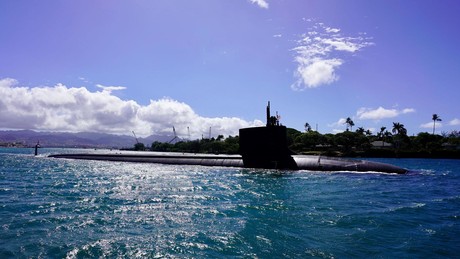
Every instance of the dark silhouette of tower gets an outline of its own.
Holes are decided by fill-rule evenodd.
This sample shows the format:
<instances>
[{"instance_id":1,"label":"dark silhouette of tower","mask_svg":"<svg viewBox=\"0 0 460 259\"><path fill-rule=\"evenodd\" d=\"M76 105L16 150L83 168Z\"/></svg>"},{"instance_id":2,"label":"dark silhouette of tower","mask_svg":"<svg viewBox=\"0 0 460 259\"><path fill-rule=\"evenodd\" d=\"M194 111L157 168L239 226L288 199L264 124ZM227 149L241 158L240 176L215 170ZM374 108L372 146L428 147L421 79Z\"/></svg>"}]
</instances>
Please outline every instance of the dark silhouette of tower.
<instances>
[{"instance_id":1,"label":"dark silhouette of tower","mask_svg":"<svg viewBox=\"0 0 460 259\"><path fill-rule=\"evenodd\" d=\"M287 142L287 131L285 126L280 126L279 123L278 118L274 116L270 116L270 103L269 101L266 109L267 117L267 122L266 127L258 127L239 129L240 154L242 155L244 166L250 168L283 169L297 169L297 165L292 157L293 152L288 149Z\"/></svg>"}]
</instances>

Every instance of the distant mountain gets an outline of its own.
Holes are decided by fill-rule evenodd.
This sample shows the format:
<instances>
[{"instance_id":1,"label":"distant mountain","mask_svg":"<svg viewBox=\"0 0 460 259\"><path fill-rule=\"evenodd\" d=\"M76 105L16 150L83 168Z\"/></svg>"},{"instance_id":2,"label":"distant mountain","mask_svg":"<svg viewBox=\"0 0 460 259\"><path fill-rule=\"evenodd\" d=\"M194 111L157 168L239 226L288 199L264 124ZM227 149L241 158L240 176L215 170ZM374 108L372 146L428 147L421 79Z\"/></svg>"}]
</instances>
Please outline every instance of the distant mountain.
<instances>
[{"instance_id":1,"label":"distant mountain","mask_svg":"<svg viewBox=\"0 0 460 259\"><path fill-rule=\"evenodd\" d=\"M68 147L91 148L132 148L136 144L136 140L133 136L125 135L117 135L102 133L83 132L77 133L49 132L38 132L30 130L18 130L16 131L0 131L0 145L10 144L14 143L18 146L34 146L39 140L41 147ZM151 143L155 141L163 142L167 142L171 140L173 136L152 135L145 138L138 138L139 142L144 143L146 147L150 147Z\"/></svg>"}]
</instances>

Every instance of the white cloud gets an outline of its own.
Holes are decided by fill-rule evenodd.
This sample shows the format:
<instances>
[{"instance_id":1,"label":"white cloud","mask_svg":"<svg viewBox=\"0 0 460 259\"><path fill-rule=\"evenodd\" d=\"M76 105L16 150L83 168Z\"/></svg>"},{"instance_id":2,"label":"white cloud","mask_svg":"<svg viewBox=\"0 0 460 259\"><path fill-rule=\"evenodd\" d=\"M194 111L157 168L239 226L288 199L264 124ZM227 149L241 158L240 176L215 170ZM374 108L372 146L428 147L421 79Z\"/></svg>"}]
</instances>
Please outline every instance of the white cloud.
<instances>
[{"instance_id":1,"label":"white cloud","mask_svg":"<svg viewBox=\"0 0 460 259\"><path fill-rule=\"evenodd\" d=\"M303 90L309 88L313 88L332 83L338 80L336 70L346 62L343 59L338 57L343 53L354 53L365 47L373 44L368 38L360 37L346 37L340 34L341 29L328 27L321 23L316 23L310 31L303 35L301 40L298 41L298 46L292 50L296 53L295 60L298 66L293 76L297 79L291 88L295 90Z\"/></svg>"},{"instance_id":2,"label":"white cloud","mask_svg":"<svg viewBox=\"0 0 460 259\"><path fill-rule=\"evenodd\" d=\"M251 122L236 118L209 118L200 116L187 104L168 98L153 100L146 106L141 105L132 100L123 100L113 95L111 91L126 89L120 86L115 87L98 85L103 91L90 92L86 87L73 88L60 84L54 86L36 87L20 87L14 78L0 79L0 128L7 129L27 129L77 132L81 131L102 132L118 134L128 134L133 130L138 134L143 136L166 133L171 134L173 125L184 138L188 135L187 128L189 126L191 138L198 138L209 131L210 126L214 135L237 135L239 128L264 125L261 121L255 120Z\"/></svg>"},{"instance_id":3,"label":"white cloud","mask_svg":"<svg viewBox=\"0 0 460 259\"><path fill-rule=\"evenodd\" d=\"M356 114L358 119L367 120L378 120L397 117L401 114L405 114L415 112L415 109L410 108L402 109L404 110L390 109L386 109L382 107L378 107L377 109L367 108L359 108Z\"/></svg>"},{"instance_id":4,"label":"white cloud","mask_svg":"<svg viewBox=\"0 0 460 259\"><path fill-rule=\"evenodd\" d=\"M421 123L420 128L427 128L432 129L433 127L433 122L428 122L426 123L422 124ZM436 124L436 128L440 128L444 125L442 123L438 122Z\"/></svg>"},{"instance_id":5,"label":"white cloud","mask_svg":"<svg viewBox=\"0 0 460 259\"><path fill-rule=\"evenodd\" d=\"M103 89L103 91L109 92L109 93L113 91L121 90L125 90L126 88L127 87L119 86L105 86L100 84L96 84L97 87Z\"/></svg>"},{"instance_id":6,"label":"white cloud","mask_svg":"<svg viewBox=\"0 0 460 259\"><path fill-rule=\"evenodd\" d=\"M338 121L327 125L329 126L327 127L336 127L345 125L346 121L346 119L344 118L340 118Z\"/></svg>"},{"instance_id":7,"label":"white cloud","mask_svg":"<svg viewBox=\"0 0 460 259\"><path fill-rule=\"evenodd\" d=\"M5 79L0 79L0 88L8 88L14 86L18 84L18 81L16 79L8 78L3 78Z\"/></svg>"},{"instance_id":8,"label":"white cloud","mask_svg":"<svg viewBox=\"0 0 460 259\"><path fill-rule=\"evenodd\" d=\"M253 3L254 5L254 3L258 5L260 7L266 9L268 9L269 5L265 0L250 0L252 4Z\"/></svg>"},{"instance_id":9,"label":"white cloud","mask_svg":"<svg viewBox=\"0 0 460 259\"><path fill-rule=\"evenodd\" d=\"M334 134L342 133L346 131L343 129L333 129L331 132Z\"/></svg>"},{"instance_id":10,"label":"white cloud","mask_svg":"<svg viewBox=\"0 0 460 259\"><path fill-rule=\"evenodd\" d=\"M299 80L291 86L295 90L302 90L306 87L311 88L317 87L324 84L329 84L339 79L334 70L342 64L342 60L338 59L320 59L316 58L311 60L305 59L297 61L300 64L297 68L295 75Z\"/></svg>"},{"instance_id":11,"label":"white cloud","mask_svg":"<svg viewBox=\"0 0 460 259\"><path fill-rule=\"evenodd\" d=\"M87 78L83 77L79 77L77 78L85 83L89 83L90 82Z\"/></svg>"},{"instance_id":12,"label":"white cloud","mask_svg":"<svg viewBox=\"0 0 460 259\"><path fill-rule=\"evenodd\" d=\"M340 32L340 29L336 28L326 27L324 28L326 32L331 33L336 33Z\"/></svg>"},{"instance_id":13,"label":"white cloud","mask_svg":"<svg viewBox=\"0 0 460 259\"><path fill-rule=\"evenodd\" d=\"M379 107L379 108L373 110L369 108L361 108L357 111L357 115L359 119L366 119L377 120L385 118L392 118L397 116L398 115L398 111L394 109L384 109L383 107Z\"/></svg>"},{"instance_id":14,"label":"white cloud","mask_svg":"<svg viewBox=\"0 0 460 259\"><path fill-rule=\"evenodd\" d=\"M460 125L460 119L456 118L452 120L449 122L449 125L454 126Z\"/></svg>"},{"instance_id":15,"label":"white cloud","mask_svg":"<svg viewBox=\"0 0 460 259\"><path fill-rule=\"evenodd\" d=\"M411 108L406 108L402 110L402 112L403 114L412 113L416 111L415 109Z\"/></svg>"}]
</instances>

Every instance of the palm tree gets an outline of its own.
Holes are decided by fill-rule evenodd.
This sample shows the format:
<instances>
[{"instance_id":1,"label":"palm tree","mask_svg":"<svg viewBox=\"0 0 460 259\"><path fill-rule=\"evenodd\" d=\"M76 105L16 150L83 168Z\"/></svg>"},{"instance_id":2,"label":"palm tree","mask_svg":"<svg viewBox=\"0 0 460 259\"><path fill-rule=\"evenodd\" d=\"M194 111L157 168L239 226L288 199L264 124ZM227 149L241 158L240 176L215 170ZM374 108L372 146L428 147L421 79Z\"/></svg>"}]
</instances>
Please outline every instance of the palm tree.
<instances>
[{"instance_id":1,"label":"palm tree","mask_svg":"<svg viewBox=\"0 0 460 259\"><path fill-rule=\"evenodd\" d=\"M390 139L392 136L392 134L388 131L386 129L382 136L383 139L382 144L382 148L384 145L386 140Z\"/></svg>"},{"instance_id":2,"label":"palm tree","mask_svg":"<svg viewBox=\"0 0 460 259\"><path fill-rule=\"evenodd\" d=\"M378 132L377 135L379 138L383 138L385 130L386 130L386 127L381 127L379 134Z\"/></svg>"},{"instance_id":3,"label":"palm tree","mask_svg":"<svg viewBox=\"0 0 460 259\"><path fill-rule=\"evenodd\" d=\"M351 128L355 125L354 123L350 117L349 116L346 120L345 124L347 124L347 131L349 130L348 128L349 126L351 131L353 129Z\"/></svg>"},{"instance_id":4,"label":"palm tree","mask_svg":"<svg viewBox=\"0 0 460 259\"><path fill-rule=\"evenodd\" d=\"M366 137L367 136L371 136L372 135L372 131L369 129L368 128L365 132Z\"/></svg>"},{"instance_id":5,"label":"palm tree","mask_svg":"<svg viewBox=\"0 0 460 259\"><path fill-rule=\"evenodd\" d=\"M433 124L433 136L435 133L436 121L442 121L442 120L437 114L433 114L432 116Z\"/></svg>"},{"instance_id":6,"label":"palm tree","mask_svg":"<svg viewBox=\"0 0 460 259\"><path fill-rule=\"evenodd\" d=\"M394 134L395 132L397 136L394 142L396 148L399 149L404 138L407 134L407 130L405 129L403 124L397 122L393 122L393 127L392 131Z\"/></svg>"},{"instance_id":7,"label":"palm tree","mask_svg":"<svg viewBox=\"0 0 460 259\"><path fill-rule=\"evenodd\" d=\"M365 133L365 129L362 127L360 127L355 131L360 134L364 134Z\"/></svg>"},{"instance_id":8,"label":"palm tree","mask_svg":"<svg viewBox=\"0 0 460 259\"><path fill-rule=\"evenodd\" d=\"M304 126L305 127L305 131L308 132L310 132L312 129L309 123L307 121Z\"/></svg>"},{"instance_id":9,"label":"palm tree","mask_svg":"<svg viewBox=\"0 0 460 259\"><path fill-rule=\"evenodd\" d=\"M393 127L392 132L397 134L398 135L407 135L407 131L404 126L404 125L398 122L393 122Z\"/></svg>"},{"instance_id":10,"label":"palm tree","mask_svg":"<svg viewBox=\"0 0 460 259\"><path fill-rule=\"evenodd\" d=\"M384 136L384 138L388 138L392 136L392 135L389 131L385 131Z\"/></svg>"},{"instance_id":11,"label":"palm tree","mask_svg":"<svg viewBox=\"0 0 460 259\"><path fill-rule=\"evenodd\" d=\"M377 136L380 140L381 138L382 143L382 147L384 147L385 141L388 136L389 138L390 132L386 131L386 127L382 127L381 126L379 134L378 132L377 135Z\"/></svg>"}]
</instances>

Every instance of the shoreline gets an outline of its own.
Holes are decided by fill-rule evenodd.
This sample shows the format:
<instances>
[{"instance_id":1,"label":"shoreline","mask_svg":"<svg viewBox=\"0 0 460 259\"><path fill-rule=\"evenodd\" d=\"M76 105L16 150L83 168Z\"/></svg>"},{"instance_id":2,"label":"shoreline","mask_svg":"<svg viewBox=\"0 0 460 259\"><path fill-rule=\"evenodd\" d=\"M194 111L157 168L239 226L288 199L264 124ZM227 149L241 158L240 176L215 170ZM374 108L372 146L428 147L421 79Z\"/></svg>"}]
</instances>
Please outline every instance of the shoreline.
<instances>
[{"instance_id":1,"label":"shoreline","mask_svg":"<svg viewBox=\"0 0 460 259\"><path fill-rule=\"evenodd\" d=\"M344 152L339 150L319 151L311 151L295 152L299 155L317 155L333 157L348 158L405 158L438 159L460 159L460 150L444 150L431 152L427 151L397 151L385 149L378 150L376 149L365 151L358 151ZM196 154L196 152L173 150L175 151L153 151L155 150L135 151L133 149L119 148L121 149L114 148L98 147L100 148L90 147L51 147L42 147L39 149L70 149L95 150L99 151L102 150L121 151L144 152L156 152L173 153ZM6 147L2 146L0 149L34 149L34 147L22 147L14 146ZM201 154L218 155L239 155L236 153L221 153L209 152ZM32 150L31 154L33 154Z\"/></svg>"},{"instance_id":2,"label":"shoreline","mask_svg":"<svg viewBox=\"0 0 460 259\"><path fill-rule=\"evenodd\" d=\"M298 154L315 155L323 155L333 157L340 157L363 158L415 158L438 159L460 159L460 151L453 151L447 150L430 152L428 151L408 151L400 150L402 151L388 150L377 150L359 151L355 151L345 152L337 150L333 150L329 151L307 151L301 152Z\"/></svg>"}]
</instances>

